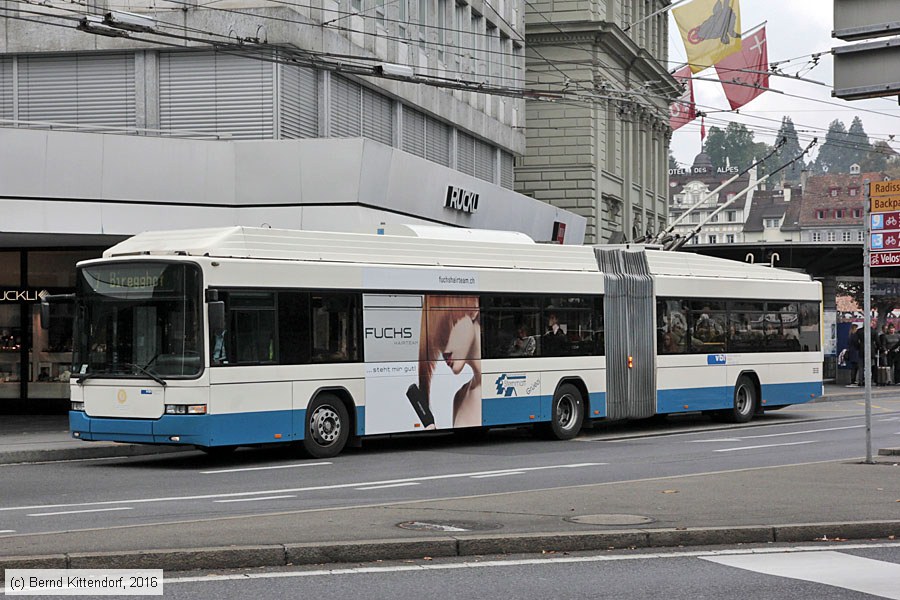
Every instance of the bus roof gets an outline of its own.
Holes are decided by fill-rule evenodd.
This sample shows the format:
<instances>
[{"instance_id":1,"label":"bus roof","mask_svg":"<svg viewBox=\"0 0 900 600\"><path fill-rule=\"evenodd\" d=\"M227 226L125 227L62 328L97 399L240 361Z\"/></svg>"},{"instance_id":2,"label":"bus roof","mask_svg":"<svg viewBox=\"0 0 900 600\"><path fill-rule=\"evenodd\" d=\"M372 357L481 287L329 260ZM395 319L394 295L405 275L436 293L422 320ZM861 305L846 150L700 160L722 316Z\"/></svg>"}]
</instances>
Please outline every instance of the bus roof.
<instances>
[{"instance_id":1,"label":"bus roof","mask_svg":"<svg viewBox=\"0 0 900 600\"><path fill-rule=\"evenodd\" d=\"M214 258L236 258L452 267L537 269L563 271L598 271L592 250L588 247L525 243L520 239L503 235L498 236L502 241L485 241L481 239L454 239L427 237L424 231L417 235L379 235L356 233L286 230L237 226L225 228L196 229L140 233L104 251L104 258L131 256L140 254L203 256Z\"/></svg>"},{"instance_id":2,"label":"bus roof","mask_svg":"<svg viewBox=\"0 0 900 600\"><path fill-rule=\"evenodd\" d=\"M599 272L592 247L526 243L513 236L497 236L504 241L485 241L485 232L467 239L450 239L444 235L429 237L425 227L414 235L384 235L261 228L236 226L224 228L191 229L140 233L106 250L102 257L111 258L144 255L175 255L229 258L374 264L481 268L524 269L576 272ZM684 252L671 252L631 245L632 250L646 252L651 273L658 276L689 278L724 278L754 280L811 281L806 274ZM609 246L624 249L628 246Z\"/></svg>"}]
</instances>

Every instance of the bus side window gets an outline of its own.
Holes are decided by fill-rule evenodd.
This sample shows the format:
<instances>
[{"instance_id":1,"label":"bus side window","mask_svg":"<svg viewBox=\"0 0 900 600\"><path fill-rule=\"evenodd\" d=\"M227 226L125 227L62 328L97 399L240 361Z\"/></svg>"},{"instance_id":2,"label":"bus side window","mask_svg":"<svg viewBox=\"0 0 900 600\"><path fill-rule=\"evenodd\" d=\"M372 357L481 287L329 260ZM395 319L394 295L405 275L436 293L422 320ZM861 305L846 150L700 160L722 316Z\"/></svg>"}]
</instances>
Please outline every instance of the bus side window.
<instances>
[{"instance_id":1,"label":"bus side window","mask_svg":"<svg viewBox=\"0 0 900 600\"><path fill-rule=\"evenodd\" d=\"M687 326L686 311L680 300L672 300L660 299L657 303L658 354L680 354L685 353L687 345Z\"/></svg>"},{"instance_id":2,"label":"bus side window","mask_svg":"<svg viewBox=\"0 0 900 600\"><path fill-rule=\"evenodd\" d=\"M359 351L358 334L361 321L359 295L344 293L322 293L312 294L310 303L312 324L312 351L311 362L316 363L359 361Z\"/></svg>"}]
</instances>

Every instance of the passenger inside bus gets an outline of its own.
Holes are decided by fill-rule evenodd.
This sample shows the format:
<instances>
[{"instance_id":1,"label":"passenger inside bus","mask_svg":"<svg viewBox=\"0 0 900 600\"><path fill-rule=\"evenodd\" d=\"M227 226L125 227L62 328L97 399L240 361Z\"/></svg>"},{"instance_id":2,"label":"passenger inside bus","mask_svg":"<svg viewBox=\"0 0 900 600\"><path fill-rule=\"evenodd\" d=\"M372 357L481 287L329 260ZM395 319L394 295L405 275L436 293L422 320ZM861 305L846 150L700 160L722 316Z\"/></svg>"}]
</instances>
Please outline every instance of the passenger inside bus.
<instances>
[{"instance_id":1,"label":"passenger inside bus","mask_svg":"<svg viewBox=\"0 0 900 600\"><path fill-rule=\"evenodd\" d=\"M519 324L517 328L516 336L511 343L508 352L508 356L513 357L517 357L534 356L537 343L535 338L529 335L527 327L523 324Z\"/></svg>"}]
</instances>

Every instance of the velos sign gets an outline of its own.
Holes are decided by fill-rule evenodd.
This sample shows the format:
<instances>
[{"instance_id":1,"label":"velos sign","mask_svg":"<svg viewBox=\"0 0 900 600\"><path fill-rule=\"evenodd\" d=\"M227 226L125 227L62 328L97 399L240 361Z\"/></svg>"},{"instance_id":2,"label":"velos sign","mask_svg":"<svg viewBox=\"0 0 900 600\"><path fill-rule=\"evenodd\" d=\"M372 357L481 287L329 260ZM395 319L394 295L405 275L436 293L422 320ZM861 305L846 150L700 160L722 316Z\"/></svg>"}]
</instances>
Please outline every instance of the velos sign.
<instances>
[{"instance_id":1,"label":"velos sign","mask_svg":"<svg viewBox=\"0 0 900 600\"><path fill-rule=\"evenodd\" d=\"M884 252L872 252L870 255L870 267L900 266L900 251L886 251Z\"/></svg>"}]
</instances>

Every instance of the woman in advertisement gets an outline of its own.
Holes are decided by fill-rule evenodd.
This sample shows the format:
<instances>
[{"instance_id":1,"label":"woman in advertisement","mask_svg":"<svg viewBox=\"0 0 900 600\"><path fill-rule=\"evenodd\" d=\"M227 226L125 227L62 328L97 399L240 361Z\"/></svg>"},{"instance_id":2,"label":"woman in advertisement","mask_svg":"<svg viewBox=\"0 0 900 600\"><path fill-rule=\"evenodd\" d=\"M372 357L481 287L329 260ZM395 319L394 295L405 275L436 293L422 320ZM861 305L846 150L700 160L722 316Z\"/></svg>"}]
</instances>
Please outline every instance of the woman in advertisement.
<instances>
[{"instance_id":1,"label":"woman in advertisement","mask_svg":"<svg viewBox=\"0 0 900 600\"><path fill-rule=\"evenodd\" d=\"M456 428L481 426L481 388L481 328L478 296L457 296L427 295L424 303L419 348L418 385L414 384L407 390L407 395L426 429L435 429L435 421L432 411L432 400L442 403L448 400L452 393L452 426ZM435 385L434 376L437 361L443 361L454 375L459 375L469 365L473 377L454 392ZM454 388L458 380L453 377Z\"/></svg>"}]
</instances>

